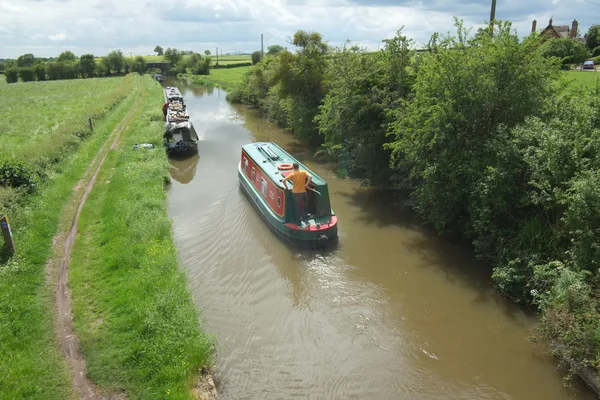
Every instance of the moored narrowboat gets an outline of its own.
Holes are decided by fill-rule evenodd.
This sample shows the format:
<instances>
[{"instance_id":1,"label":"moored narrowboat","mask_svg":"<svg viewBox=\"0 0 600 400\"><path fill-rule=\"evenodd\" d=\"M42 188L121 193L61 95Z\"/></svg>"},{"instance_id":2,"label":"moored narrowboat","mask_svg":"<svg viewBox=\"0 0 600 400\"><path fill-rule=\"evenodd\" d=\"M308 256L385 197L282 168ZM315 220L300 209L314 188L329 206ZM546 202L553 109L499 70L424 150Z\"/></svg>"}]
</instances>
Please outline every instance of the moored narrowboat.
<instances>
[{"instance_id":1,"label":"moored narrowboat","mask_svg":"<svg viewBox=\"0 0 600 400\"><path fill-rule=\"evenodd\" d=\"M165 125L165 131L163 135L164 145L166 148L168 153L187 154L193 154L198 152L198 136L192 123L188 118L177 122L167 122Z\"/></svg>"},{"instance_id":2,"label":"moored narrowboat","mask_svg":"<svg viewBox=\"0 0 600 400\"><path fill-rule=\"evenodd\" d=\"M238 167L238 175L241 187L268 225L279 237L292 244L308 248L323 248L336 244L338 240L337 217L331 208L327 183L321 178L300 163L300 169L305 171L312 177L307 194L307 199L305 205L307 215L298 220L296 207L291 190L286 190L281 180L293 172L292 165L296 160L276 144L269 142L262 142L249 144L242 146L241 157Z\"/></svg>"}]
</instances>

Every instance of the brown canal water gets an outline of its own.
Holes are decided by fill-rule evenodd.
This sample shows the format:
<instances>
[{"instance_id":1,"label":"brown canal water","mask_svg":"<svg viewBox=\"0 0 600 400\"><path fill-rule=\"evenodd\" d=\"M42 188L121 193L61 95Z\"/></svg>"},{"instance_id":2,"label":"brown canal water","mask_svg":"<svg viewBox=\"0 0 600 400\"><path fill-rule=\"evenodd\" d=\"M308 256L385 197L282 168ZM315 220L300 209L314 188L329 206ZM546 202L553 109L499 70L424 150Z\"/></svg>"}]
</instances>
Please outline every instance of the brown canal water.
<instances>
[{"instance_id":1,"label":"brown canal water","mask_svg":"<svg viewBox=\"0 0 600 400\"><path fill-rule=\"evenodd\" d=\"M172 187L168 202L181 264L188 276L191 292L205 323L205 328L217 338L217 354L214 375L222 399L527 399L560 400L596 398L582 386L564 389L561 376L546 346L528 341L537 320L495 293L490 285L489 268L476 262L470 250L445 242L409 215L396 214L378 194L360 188L358 181L338 179L326 166L314 162L292 136L259 118L254 111L228 104L224 90L190 86L182 81L169 81L181 89L200 139L199 155L185 160L171 160ZM329 182L332 206L339 218L340 245L333 250L317 252L299 251L285 245L273 235L238 187L237 169L241 145L254 141L275 141Z\"/></svg>"}]
</instances>

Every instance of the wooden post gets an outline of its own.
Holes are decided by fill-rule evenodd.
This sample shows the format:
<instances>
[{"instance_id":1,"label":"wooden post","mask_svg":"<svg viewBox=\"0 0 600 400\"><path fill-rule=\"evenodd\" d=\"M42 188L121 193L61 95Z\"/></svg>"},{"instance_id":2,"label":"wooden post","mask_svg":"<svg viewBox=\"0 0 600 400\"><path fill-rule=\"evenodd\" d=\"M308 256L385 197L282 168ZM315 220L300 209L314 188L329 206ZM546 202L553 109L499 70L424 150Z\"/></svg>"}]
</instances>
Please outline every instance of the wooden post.
<instances>
[{"instance_id":1,"label":"wooden post","mask_svg":"<svg viewBox=\"0 0 600 400\"><path fill-rule=\"evenodd\" d=\"M89 125L92 132L93 132L94 129L91 117L89 118L88 119Z\"/></svg>"},{"instance_id":2,"label":"wooden post","mask_svg":"<svg viewBox=\"0 0 600 400\"><path fill-rule=\"evenodd\" d=\"M494 25L496 10L496 0L492 0L490 16L490 35L493 36Z\"/></svg>"},{"instance_id":3,"label":"wooden post","mask_svg":"<svg viewBox=\"0 0 600 400\"><path fill-rule=\"evenodd\" d=\"M14 254L15 250L14 243L10 226L9 221L7 216L5 216L0 219L0 227L2 231L4 238L5 246L8 250L11 255Z\"/></svg>"}]
</instances>

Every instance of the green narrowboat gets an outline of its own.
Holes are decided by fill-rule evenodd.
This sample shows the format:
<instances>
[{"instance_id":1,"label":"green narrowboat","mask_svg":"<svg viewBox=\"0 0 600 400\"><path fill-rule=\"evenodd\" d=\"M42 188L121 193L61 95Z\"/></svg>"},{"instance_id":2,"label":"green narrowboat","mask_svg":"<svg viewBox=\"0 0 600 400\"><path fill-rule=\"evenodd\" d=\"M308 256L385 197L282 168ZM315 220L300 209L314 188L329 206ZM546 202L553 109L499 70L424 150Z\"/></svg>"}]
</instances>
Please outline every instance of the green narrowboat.
<instances>
[{"instance_id":1,"label":"green narrowboat","mask_svg":"<svg viewBox=\"0 0 600 400\"><path fill-rule=\"evenodd\" d=\"M284 240L294 245L306 248L324 248L336 244L338 240L337 217L331 208L327 183L321 178L296 160L275 143L269 142L262 142L249 144L242 146L241 157L238 167L238 175L241 187L271 229ZM285 190L281 180L293 171L292 166L293 162L298 162L300 169L306 171L312 178L305 205L306 216L299 221L296 217L297 213L296 206L291 190Z\"/></svg>"}]
</instances>

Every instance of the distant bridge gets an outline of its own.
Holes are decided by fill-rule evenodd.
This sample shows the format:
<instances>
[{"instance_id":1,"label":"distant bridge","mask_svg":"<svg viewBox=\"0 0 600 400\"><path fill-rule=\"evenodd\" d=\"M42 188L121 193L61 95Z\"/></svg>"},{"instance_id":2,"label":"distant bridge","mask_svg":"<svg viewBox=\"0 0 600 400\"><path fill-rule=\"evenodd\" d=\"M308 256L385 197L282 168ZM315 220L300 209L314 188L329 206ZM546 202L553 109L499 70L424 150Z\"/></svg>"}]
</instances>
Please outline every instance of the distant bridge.
<instances>
[{"instance_id":1,"label":"distant bridge","mask_svg":"<svg viewBox=\"0 0 600 400\"><path fill-rule=\"evenodd\" d=\"M170 63L162 62L147 62L146 65L147 69L151 69L156 68L161 69L162 73L165 77L167 73L170 68Z\"/></svg>"}]
</instances>

